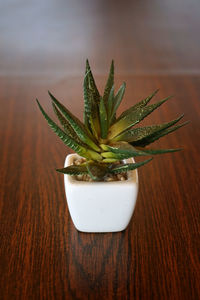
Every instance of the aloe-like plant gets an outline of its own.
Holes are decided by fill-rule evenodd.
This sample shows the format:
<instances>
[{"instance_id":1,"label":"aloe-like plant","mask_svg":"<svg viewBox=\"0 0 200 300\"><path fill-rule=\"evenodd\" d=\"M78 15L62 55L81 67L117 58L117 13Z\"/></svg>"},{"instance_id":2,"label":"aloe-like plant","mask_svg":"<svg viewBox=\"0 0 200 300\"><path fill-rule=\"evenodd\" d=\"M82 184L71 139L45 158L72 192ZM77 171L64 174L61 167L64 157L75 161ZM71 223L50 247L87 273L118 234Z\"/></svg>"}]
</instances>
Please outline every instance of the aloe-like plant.
<instances>
[{"instance_id":1,"label":"aloe-like plant","mask_svg":"<svg viewBox=\"0 0 200 300\"><path fill-rule=\"evenodd\" d=\"M96 181L103 180L109 174L117 174L127 172L142 166L149 162L152 158L136 163L123 163L123 159L139 156L144 156L161 154L178 151L181 149L150 149L145 147L157 140L187 124L189 122L174 125L183 118L183 115L169 122L161 124L135 128L133 127L172 97L165 98L153 104L148 105L150 101L158 91L153 92L150 96L137 103L125 111L120 116L116 116L117 110L124 96L126 84L124 82L117 92L114 91L114 62L112 61L109 74L103 95L102 97L97 88L88 60L87 61L83 87L84 91L84 124L49 92L54 112L60 123L60 127L49 117L37 99L36 100L43 115L51 128L64 143L78 154L87 160L79 165L73 165L60 169L56 171L66 174L73 175L89 174L92 179Z\"/></svg>"}]
</instances>

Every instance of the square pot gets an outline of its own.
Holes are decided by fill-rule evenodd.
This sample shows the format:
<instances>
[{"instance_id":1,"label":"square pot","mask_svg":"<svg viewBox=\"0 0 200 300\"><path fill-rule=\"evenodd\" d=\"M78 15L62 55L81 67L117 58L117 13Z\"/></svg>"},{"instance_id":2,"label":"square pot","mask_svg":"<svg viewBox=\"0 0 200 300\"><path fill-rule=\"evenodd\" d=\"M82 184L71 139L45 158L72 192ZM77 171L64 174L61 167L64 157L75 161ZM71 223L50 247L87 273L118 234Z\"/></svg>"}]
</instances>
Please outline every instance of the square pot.
<instances>
[{"instance_id":1,"label":"square pot","mask_svg":"<svg viewBox=\"0 0 200 300\"><path fill-rule=\"evenodd\" d=\"M128 225L133 213L135 207L138 191L138 174L137 169L128 173L128 179L124 181L102 182L94 182L78 181L65 173L64 176L65 191L69 210L72 220L76 229L82 232L115 232L124 230ZM65 164L65 168L73 163L74 158L80 157L76 154L71 154L66 157ZM133 158L128 160L124 162L134 162Z\"/></svg>"}]
</instances>

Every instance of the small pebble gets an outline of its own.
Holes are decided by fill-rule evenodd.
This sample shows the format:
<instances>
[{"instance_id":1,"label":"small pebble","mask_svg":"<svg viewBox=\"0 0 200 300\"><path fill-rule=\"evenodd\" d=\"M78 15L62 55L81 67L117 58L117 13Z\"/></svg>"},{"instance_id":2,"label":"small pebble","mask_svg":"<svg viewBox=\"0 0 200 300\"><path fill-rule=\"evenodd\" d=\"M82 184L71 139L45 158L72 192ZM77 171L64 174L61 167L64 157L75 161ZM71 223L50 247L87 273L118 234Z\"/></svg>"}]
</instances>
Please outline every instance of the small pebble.
<instances>
[{"instance_id":1,"label":"small pebble","mask_svg":"<svg viewBox=\"0 0 200 300\"><path fill-rule=\"evenodd\" d=\"M85 179L86 181L90 181L90 178L92 182L92 178L88 175L84 175L86 176Z\"/></svg>"},{"instance_id":2,"label":"small pebble","mask_svg":"<svg viewBox=\"0 0 200 300\"><path fill-rule=\"evenodd\" d=\"M114 178L110 177L109 177L105 180L108 182L114 181Z\"/></svg>"},{"instance_id":3,"label":"small pebble","mask_svg":"<svg viewBox=\"0 0 200 300\"><path fill-rule=\"evenodd\" d=\"M84 175L77 175L76 178L77 176L77 180L80 180L78 181L82 180L83 176Z\"/></svg>"},{"instance_id":4,"label":"small pebble","mask_svg":"<svg viewBox=\"0 0 200 300\"><path fill-rule=\"evenodd\" d=\"M121 174L117 174L117 179L120 180L121 180Z\"/></svg>"}]
</instances>

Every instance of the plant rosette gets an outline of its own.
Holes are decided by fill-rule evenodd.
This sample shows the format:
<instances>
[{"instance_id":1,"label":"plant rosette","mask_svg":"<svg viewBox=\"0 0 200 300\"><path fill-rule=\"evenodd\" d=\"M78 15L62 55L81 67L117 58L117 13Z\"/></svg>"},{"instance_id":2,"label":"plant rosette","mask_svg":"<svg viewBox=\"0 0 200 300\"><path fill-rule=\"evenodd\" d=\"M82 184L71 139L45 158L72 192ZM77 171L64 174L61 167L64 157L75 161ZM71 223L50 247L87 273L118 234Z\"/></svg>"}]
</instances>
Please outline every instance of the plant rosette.
<instances>
[{"instance_id":1,"label":"plant rosette","mask_svg":"<svg viewBox=\"0 0 200 300\"><path fill-rule=\"evenodd\" d=\"M183 114L177 118L169 122L141 127L135 127L145 118L171 98L167 97L152 104L148 104L157 93L158 89L146 98L138 102L123 112L118 117L117 110L120 105L125 93L126 83L122 84L116 93L114 86L114 62L112 61L104 92L102 97L98 90L88 61L87 59L83 86L84 94L84 122L81 121L74 115L59 101L49 92L52 103L52 107L60 125L53 121L43 108L37 99L37 104L48 124L55 133L66 145L77 153L75 156L69 155L66 160L64 168L57 169L57 171L64 174L65 187L69 209L72 219L76 228L81 231L90 232L107 232L120 231L126 228L133 213L136 201L138 190L138 180L137 169L152 160L152 158L147 159L140 162L135 162L133 157L142 156L151 156L179 151L180 149L154 149L147 147L152 143L187 124L187 122L176 125L183 118ZM120 174L126 174L123 181L118 180L106 182L107 177L116 178ZM72 161L72 157L82 157L86 160L75 166ZM82 176L81 178L89 178L88 182L76 180L77 176Z\"/></svg>"}]
</instances>

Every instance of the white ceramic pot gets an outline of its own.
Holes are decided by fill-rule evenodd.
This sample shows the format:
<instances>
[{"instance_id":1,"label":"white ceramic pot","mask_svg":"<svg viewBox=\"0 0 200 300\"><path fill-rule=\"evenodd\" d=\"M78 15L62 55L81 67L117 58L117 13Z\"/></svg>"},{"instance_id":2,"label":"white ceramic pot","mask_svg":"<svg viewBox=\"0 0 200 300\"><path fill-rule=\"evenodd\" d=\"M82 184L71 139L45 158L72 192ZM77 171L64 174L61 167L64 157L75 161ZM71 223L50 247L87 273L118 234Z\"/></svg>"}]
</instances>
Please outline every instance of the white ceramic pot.
<instances>
[{"instance_id":1,"label":"white ceramic pot","mask_svg":"<svg viewBox=\"0 0 200 300\"><path fill-rule=\"evenodd\" d=\"M115 232L124 230L128 225L133 213L135 207L138 191L138 174L137 169L129 172L128 179L124 181L102 182L92 182L78 181L72 178L71 176L64 174L65 189L69 211L73 222L77 230L84 232ZM71 165L75 157L80 157L76 154L71 154L66 157L65 163L65 167ZM127 161L130 162L134 162L133 159Z\"/></svg>"}]
</instances>

